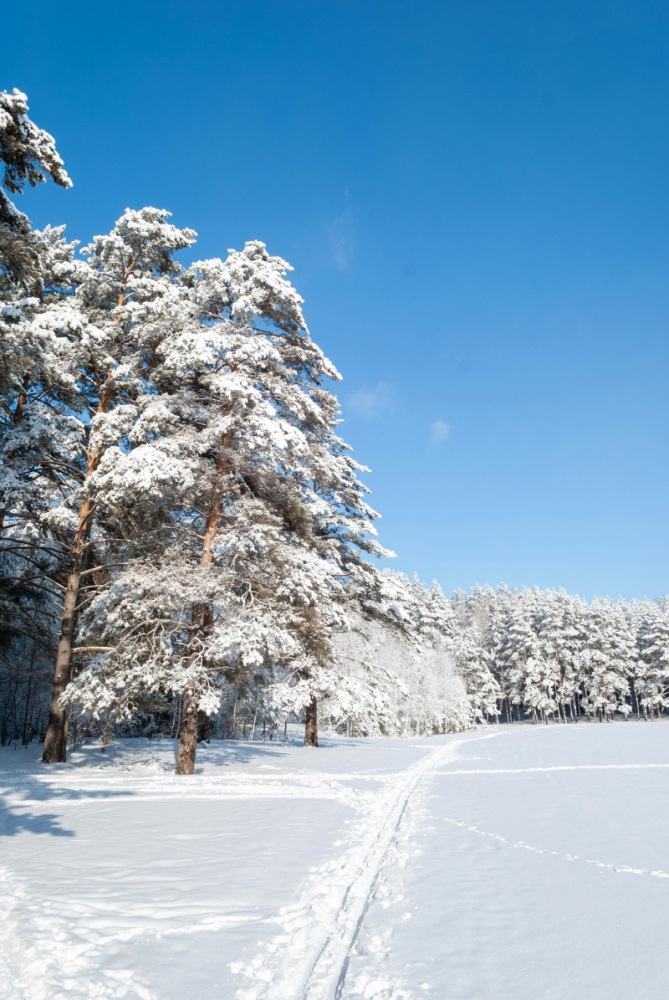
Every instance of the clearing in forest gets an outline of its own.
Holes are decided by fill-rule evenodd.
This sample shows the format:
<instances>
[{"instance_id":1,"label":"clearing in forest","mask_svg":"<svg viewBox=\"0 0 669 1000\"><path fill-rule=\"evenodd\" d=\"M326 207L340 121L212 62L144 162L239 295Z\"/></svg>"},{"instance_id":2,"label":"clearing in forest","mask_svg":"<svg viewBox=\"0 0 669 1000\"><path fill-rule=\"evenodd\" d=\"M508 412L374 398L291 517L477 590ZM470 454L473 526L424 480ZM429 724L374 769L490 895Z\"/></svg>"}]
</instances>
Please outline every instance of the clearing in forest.
<instances>
[{"instance_id":1,"label":"clearing in forest","mask_svg":"<svg viewBox=\"0 0 669 1000\"><path fill-rule=\"evenodd\" d=\"M665 995L664 949L669 913L669 726L667 722L543 726L517 725L429 739L326 740L319 751L285 743L216 743L204 749L194 778L175 777L173 742L121 741L102 754L95 745L78 750L69 765L42 768L38 747L0 752L2 855L0 861L0 998L7 1000L90 1000L95 997L149 1000L221 1000L269 998L273 1000L411 1000L432 996L444 1000L535 1000L540 997L655 1000Z\"/></svg>"}]
</instances>

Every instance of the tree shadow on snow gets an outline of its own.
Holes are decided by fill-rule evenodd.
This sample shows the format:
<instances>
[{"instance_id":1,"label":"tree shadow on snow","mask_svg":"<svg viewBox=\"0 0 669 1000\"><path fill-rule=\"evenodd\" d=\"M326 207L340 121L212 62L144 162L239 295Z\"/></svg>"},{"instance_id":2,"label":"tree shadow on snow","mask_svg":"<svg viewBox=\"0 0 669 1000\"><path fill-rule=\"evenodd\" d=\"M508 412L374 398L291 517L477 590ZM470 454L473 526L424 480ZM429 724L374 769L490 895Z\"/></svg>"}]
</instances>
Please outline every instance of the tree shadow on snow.
<instances>
[{"instance_id":1,"label":"tree shadow on snow","mask_svg":"<svg viewBox=\"0 0 669 1000\"><path fill-rule=\"evenodd\" d=\"M28 804L22 805L20 800L10 804L0 795L0 836L13 836L21 832L26 831L37 834L71 837L75 836L75 831L63 827L57 814L31 812L28 808ZM84 790L62 787L54 787L36 780L24 779L21 783L21 787L16 790L20 795L25 795L31 803L61 799L102 799L106 800L132 797L132 793L125 790ZM4 783L6 792L8 783Z\"/></svg>"},{"instance_id":2,"label":"tree shadow on snow","mask_svg":"<svg viewBox=\"0 0 669 1000\"><path fill-rule=\"evenodd\" d=\"M10 806L0 798L0 836L12 836L25 831L35 834L44 834L63 837L75 837L74 831L66 828L61 825L59 817L53 814L38 814Z\"/></svg>"},{"instance_id":3,"label":"tree shadow on snow","mask_svg":"<svg viewBox=\"0 0 669 1000\"><path fill-rule=\"evenodd\" d=\"M202 773L202 765L217 766L226 766L233 763L248 763L261 758L273 759L284 758L287 754L288 749L293 748L290 743L283 744L243 742L239 741L213 741L209 744L198 746L196 762L196 773ZM178 754L178 742L175 741L173 750L175 762Z\"/></svg>"},{"instance_id":4,"label":"tree shadow on snow","mask_svg":"<svg viewBox=\"0 0 669 1000\"><path fill-rule=\"evenodd\" d=\"M292 737L287 740L255 742L224 740L213 740L208 744L198 744L195 773L204 774L203 768L222 767L237 763L247 764L260 760L281 760L286 758L297 749L303 749L316 760L322 752L340 748L354 749L366 741L348 738L320 736L319 748L304 748L302 737ZM174 741L173 754L176 763L178 751L178 741Z\"/></svg>"}]
</instances>

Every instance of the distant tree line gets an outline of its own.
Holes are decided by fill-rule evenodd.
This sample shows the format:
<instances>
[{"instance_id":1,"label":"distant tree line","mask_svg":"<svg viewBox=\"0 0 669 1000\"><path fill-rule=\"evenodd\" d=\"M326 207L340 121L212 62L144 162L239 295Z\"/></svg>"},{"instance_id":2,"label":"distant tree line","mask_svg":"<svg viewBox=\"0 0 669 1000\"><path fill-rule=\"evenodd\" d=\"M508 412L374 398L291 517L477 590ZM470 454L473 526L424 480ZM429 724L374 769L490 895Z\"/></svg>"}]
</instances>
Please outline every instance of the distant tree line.
<instances>
[{"instance_id":1,"label":"distant tree line","mask_svg":"<svg viewBox=\"0 0 669 1000\"><path fill-rule=\"evenodd\" d=\"M451 600L456 622L453 648L455 660L469 692L475 716L483 720L575 721L583 717L605 721L617 715L648 719L660 716L669 705L669 604L668 599L625 601L598 597L589 602L560 590L525 589L519 592L502 587L476 587L470 593L456 592Z\"/></svg>"}]
</instances>

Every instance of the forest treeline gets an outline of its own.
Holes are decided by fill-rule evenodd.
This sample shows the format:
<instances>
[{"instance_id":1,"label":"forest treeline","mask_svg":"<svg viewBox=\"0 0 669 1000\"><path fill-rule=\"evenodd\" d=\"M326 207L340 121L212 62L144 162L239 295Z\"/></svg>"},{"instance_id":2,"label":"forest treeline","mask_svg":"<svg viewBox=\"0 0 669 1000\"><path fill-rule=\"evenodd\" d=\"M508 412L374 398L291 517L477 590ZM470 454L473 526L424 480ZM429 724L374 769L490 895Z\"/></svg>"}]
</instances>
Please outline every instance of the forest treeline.
<instances>
[{"instance_id":1,"label":"forest treeline","mask_svg":"<svg viewBox=\"0 0 669 1000\"><path fill-rule=\"evenodd\" d=\"M82 246L59 226L36 230L9 198L48 178L64 188L71 185L51 136L32 123L24 94L0 92L0 160L4 165L0 216L0 742L43 740L46 764L66 760L67 746L93 735L169 734L179 738L178 773L193 773L197 743L212 736L273 738L289 718L305 722L305 743L317 746L319 721L348 734L444 732L499 719L569 720L633 712L648 716L665 708L666 615L663 603L584 602L563 593L482 588L447 599L438 588L377 567L378 558L391 555L379 545L360 465L339 433L340 409L332 386L341 376L310 336L287 263L256 240L219 258L192 261L196 233L173 225L167 211L150 207L124 211L111 230Z\"/></svg>"}]
</instances>

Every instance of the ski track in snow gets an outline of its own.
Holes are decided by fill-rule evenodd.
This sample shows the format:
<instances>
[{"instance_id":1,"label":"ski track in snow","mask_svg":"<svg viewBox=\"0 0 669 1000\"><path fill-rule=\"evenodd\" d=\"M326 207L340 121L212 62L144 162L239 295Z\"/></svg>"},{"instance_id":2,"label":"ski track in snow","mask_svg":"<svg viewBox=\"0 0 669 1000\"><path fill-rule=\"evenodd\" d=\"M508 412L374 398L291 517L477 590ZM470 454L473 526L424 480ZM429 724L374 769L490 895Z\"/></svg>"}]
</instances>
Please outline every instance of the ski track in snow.
<instances>
[{"instance_id":1,"label":"ski track in snow","mask_svg":"<svg viewBox=\"0 0 669 1000\"><path fill-rule=\"evenodd\" d=\"M574 855L567 853L533 846L523 841L514 841L492 832L484 831L473 825L444 816L444 822L478 835L501 843L513 848L522 849L535 854L556 857L569 862L576 862L619 873L639 875L645 875L661 879L669 879L669 873L659 870L653 870L645 868L640 868L624 865L607 863Z\"/></svg>"},{"instance_id":2,"label":"ski track in snow","mask_svg":"<svg viewBox=\"0 0 669 1000\"><path fill-rule=\"evenodd\" d=\"M412 843L419 827L432 819L430 812L419 803L409 800L410 792L405 799L403 808L370 890L340 973L335 990L301 994L300 1000L337 1000L341 997L369 1000L416 1000L416 995L401 978L389 976L384 962L392 951L393 922L413 919L411 912L398 913L379 931L378 925L369 933L362 947L355 942L366 912L373 901L378 901L384 910L400 906L405 900L401 872L419 851ZM451 776L477 774L528 774L554 772L663 769L669 768L667 763L625 764L560 765L523 768L488 768L439 770L440 763L427 763L421 776ZM464 822L445 817L445 822L511 847L542 855L557 857L568 862L581 863L612 872L651 876L660 879L669 879L667 872L598 861L566 853L536 847L521 841L513 841ZM350 983L346 977L349 956L359 953L365 960L354 981ZM450 745L448 760L458 760L457 750L464 741ZM498 737L501 733L491 733L468 741L468 746L477 741ZM420 990L431 990L426 982ZM247 1000L247 994L240 993L241 1000ZM248 998L265 995L250 993Z\"/></svg>"},{"instance_id":3,"label":"ski track in snow","mask_svg":"<svg viewBox=\"0 0 669 1000\"><path fill-rule=\"evenodd\" d=\"M394 773L284 771L256 773L251 777L228 772L223 776L195 775L185 783L171 774L133 769L87 768L85 775L64 769L54 774L25 775L9 770L0 770L0 793L9 796L14 810L43 805L46 797L71 810L95 803L217 799L328 799L340 802L365 818L352 825L351 836L342 844L343 852L310 873L299 901L272 918L283 930L250 964L232 963L233 971L242 972L251 981L239 994L245 997L269 996L283 1000L328 1000L339 996L349 952L374 889L375 881L412 791L426 772L454 757L455 744L439 747L412 743L411 748L431 751L410 768ZM110 946L136 938L147 940L173 935L219 932L235 925L263 920L251 914L228 914L183 922L184 907L176 908L183 920L174 920L176 912L158 913L155 906L122 912L110 901L43 899L30 893L26 884L6 868L0 870L0 1000L160 1000L131 970L105 968Z\"/></svg>"},{"instance_id":4,"label":"ski track in snow","mask_svg":"<svg viewBox=\"0 0 669 1000\"><path fill-rule=\"evenodd\" d=\"M128 970L104 968L109 946L136 938L148 939L176 935L217 932L238 924L258 922L261 918L249 914L210 916L200 920L176 921L171 909L159 913L156 907L134 907L131 914L102 899L95 902L47 900L31 895L25 884L7 869L0 867L0 1000L159 1000L158 996ZM153 775L145 781L102 772L81 778L65 771L55 776L32 778L5 772L0 775L0 792L24 793L11 804L19 812L27 807L44 804L44 789L64 807L90 806L92 792L96 803L122 800L157 801L190 799L283 798L335 799L359 811L366 807L370 793L346 786L346 780L380 782L393 777L386 775L331 775L318 772L274 775L251 780L227 774L223 782L195 776L184 789L183 779ZM183 918L189 908L180 906L175 909ZM119 933L109 933L110 929L121 926Z\"/></svg>"},{"instance_id":5,"label":"ski track in snow","mask_svg":"<svg viewBox=\"0 0 669 1000\"><path fill-rule=\"evenodd\" d=\"M451 769L447 771L434 771L437 776L445 776L487 774L523 774L557 772L566 772L586 770L630 770L663 769L669 768L669 763L646 763L644 764L619 764L561 765L538 767L518 768L460 769L459 770Z\"/></svg>"},{"instance_id":6,"label":"ski track in snow","mask_svg":"<svg viewBox=\"0 0 669 1000\"><path fill-rule=\"evenodd\" d=\"M414 791L407 803L391 845L385 856L366 908L366 913L375 903L384 913L379 927L379 918L364 921L359 928L360 932L350 951L351 963L348 967L341 994L343 1000L358 998L365 1000L416 1000L416 995L407 985L403 975L388 975L388 961L392 953L394 932L398 921L405 922L412 919L413 914L406 910L405 870L414 858L421 853L416 844L418 831L428 825L432 818L425 801L426 782L422 782ZM399 907L405 910L400 916Z\"/></svg>"},{"instance_id":7,"label":"ski track in snow","mask_svg":"<svg viewBox=\"0 0 669 1000\"><path fill-rule=\"evenodd\" d=\"M412 795L422 778L456 757L463 739L435 749L413 743L414 748L429 748L431 752L401 774L371 801L366 818L356 825L342 853L311 873L300 899L294 905L284 908L274 920L280 924L281 932L250 962L232 962L232 971L244 975L250 982L238 990L239 1000L257 1000L268 997L296 1000L339 1000L342 994L350 957L367 911L375 895L381 872L392 850L397 850L398 833ZM400 983L391 983L374 975L364 976L359 995L380 1000L411 1000L412 994L402 989ZM478 739L493 738L494 733Z\"/></svg>"},{"instance_id":8,"label":"ski track in snow","mask_svg":"<svg viewBox=\"0 0 669 1000\"><path fill-rule=\"evenodd\" d=\"M146 978L131 969L110 967L122 943L135 939L143 943L174 935L218 934L243 925L278 929L270 940L259 944L256 953L229 964L239 983L238 1000L417 1000L413 990L429 990L428 983L409 989L401 975L388 974L397 924L413 919L406 909L404 870L417 852L418 832L436 821L426 800L431 784L424 779L439 776L533 774L554 772L667 770L669 763L569 765L463 769L462 748L503 735L490 732L438 745L406 741L407 751L427 751L407 769L381 772L350 769L336 772L295 770L264 765L252 775L232 772L199 774L185 782L169 773L141 768L87 767L84 773L67 770L34 775L0 770L0 788L15 811L54 800L69 810L99 802L237 799L331 799L352 809L356 815L336 845L337 855L311 869L292 902L270 916L242 909L216 913L216 907L185 904L180 898L155 904L140 900L123 910L115 898L41 896L32 885L0 865L0 1000L159 1000L165 996L152 991ZM669 871L604 862L515 840L446 815L441 822L504 846L609 872L669 879ZM482 760L466 753L467 763Z\"/></svg>"},{"instance_id":9,"label":"ski track in snow","mask_svg":"<svg viewBox=\"0 0 669 1000\"><path fill-rule=\"evenodd\" d=\"M278 924L281 930L251 961L231 962L231 970L248 980L237 992L242 999L279 998L283 1000L337 1000L341 996L350 956L370 902L374 899L382 869L399 861L398 832L410 799L421 779L456 758L462 739L434 749L430 744L412 743L406 748L429 751L410 767L397 773L279 771L245 776L227 772L223 779L199 774L190 779L186 792L182 779L164 773L88 768L85 774L64 770L54 774L34 776L0 770L0 792L11 795L15 810L44 804L45 795L69 809L112 800L162 801L190 799L288 798L333 799L353 809L362 818L352 825L338 855L310 872L297 901L266 921ZM230 926L263 920L250 914L211 916L186 922L172 920L174 914L143 913L142 908L118 914L113 904L104 902L44 900L31 895L23 882L4 869L0 869L1 924L5 951L0 958L0 1000L159 1000L157 996L129 970L104 968L109 946L136 938L147 940L173 935L221 931ZM411 1000L412 994L372 972L363 976L358 995L386 1000Z\"/></svg>"}]
</instances>

